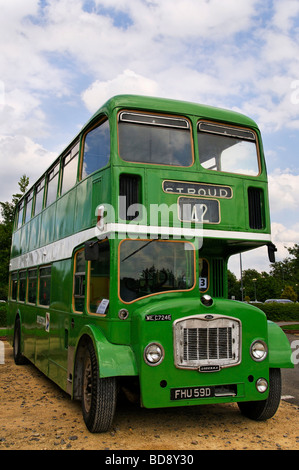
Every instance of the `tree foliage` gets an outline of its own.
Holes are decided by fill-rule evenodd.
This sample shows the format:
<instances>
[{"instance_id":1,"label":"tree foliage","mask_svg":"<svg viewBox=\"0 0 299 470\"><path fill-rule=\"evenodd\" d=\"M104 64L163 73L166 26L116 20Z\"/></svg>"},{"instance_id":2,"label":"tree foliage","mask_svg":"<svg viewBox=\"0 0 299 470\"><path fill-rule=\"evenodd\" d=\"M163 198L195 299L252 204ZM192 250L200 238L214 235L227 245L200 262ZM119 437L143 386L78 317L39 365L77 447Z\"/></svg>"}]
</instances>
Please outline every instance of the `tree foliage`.
<instances>
[{"instance_id":1,"label":"tree foliage","mask_svg":"<svg viewBox=\"0 0 299 470\"><path fill-rule=\"evenodd\" d=\"M299 286L299 245L295 244L293 247L287 248L290 256L286 257L283 261L276 262L271 265L270 273L264 272L260 273L253 269L243 270L243 291L244 296L251 301L257 300L263 303L266 299L275 298L286 298L294 301L298 300ZM228 280L228 285L229 297L234 296L237 300L241 300L241 284L232 273L229 273Z\"/></svg>"},{"instance_id":2,"label":"tree foliage","mask_svg":"<svg viewBox=\"0 0 299 470\"><path fill-rule=\"evenodd\" d=\"M13 194L11 202L0 202L1 213L0 232L0 299L6 299L7 295L9 270L9 264L11 244L13 224L15 212L18 202L26 191L29 184L29 178L25 175L23 175L18 183L19 187L19 193Z\"/></svg>"}]
</instances>

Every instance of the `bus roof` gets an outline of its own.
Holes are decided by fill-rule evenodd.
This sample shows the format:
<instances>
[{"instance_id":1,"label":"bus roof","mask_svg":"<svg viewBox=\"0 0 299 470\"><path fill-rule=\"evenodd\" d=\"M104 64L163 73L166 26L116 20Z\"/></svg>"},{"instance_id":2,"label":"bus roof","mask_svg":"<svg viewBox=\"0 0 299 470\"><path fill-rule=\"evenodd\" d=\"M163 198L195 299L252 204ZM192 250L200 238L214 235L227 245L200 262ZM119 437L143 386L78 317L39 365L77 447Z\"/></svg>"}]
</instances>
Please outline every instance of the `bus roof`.
<instances>
[{"instance_id":1,"label":"bus roof","mask_svg":"<svg viewBox=\"0 0 299 470\"><path fill-rule=\"evenodd\" d=\"M17 207L22 200L30 193L36 184L40 181L53 165L56 160L62 156L77 138L83 134L93 121L103 114L110 114L115 108L122 108L175 114L192 116L225 122L252 128L258 129L257 123L247 116L241 113L225 109L185 101L148 96L138 95L124 94L111 97L105 104L99 108L81 129L68 145L60 152L47 170L41 175L39 179L34 182L18 202Z\"/></svg>"},{"instance_id":2,"label":"bus roof","mask_svg":"<svg viewBox=\"0 0 299 470\"><path fill-rule=\"evenodd\" d=\"M178 100L145 96L127 94L129 95L117 95L109 99L102 107L98 109L82 129L83 130L97 117L104 112L110 112L114 109L124 107L128 109L149 110L160 112L166 112L174 114L181 114L198 116L203 118L223 121L250 127L258 128L256 122L244 114L234 111L206 105Z\"/></svg>"}]
</instances>

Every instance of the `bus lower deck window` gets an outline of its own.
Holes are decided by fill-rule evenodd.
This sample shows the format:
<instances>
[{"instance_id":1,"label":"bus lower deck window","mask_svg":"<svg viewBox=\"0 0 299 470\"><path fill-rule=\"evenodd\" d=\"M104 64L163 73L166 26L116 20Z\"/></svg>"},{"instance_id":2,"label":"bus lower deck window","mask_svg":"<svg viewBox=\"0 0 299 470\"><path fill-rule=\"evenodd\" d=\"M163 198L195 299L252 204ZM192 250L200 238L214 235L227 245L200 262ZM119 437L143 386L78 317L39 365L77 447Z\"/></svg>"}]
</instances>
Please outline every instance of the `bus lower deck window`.
<instances>
[{"instance_id":1,"label":"bus lower deck window","mask_svg":"<svg viewBox=\"0 0 299 470\"><path fill-rule=\"evenodd\" d=\"M43 267L45 268L40 268L39 285L39 304L43 306L49 306L50 304L51 282L51 267Z\"/></svg>"},{"instance_id":2,"label":"bus lower deck window","mask_svg":"<svg viewBox=\"0 0 299 470\"><path fill-rule=\"evenodd\" d=\"M84 309L85 297L85 277L86 263L83 249L82 251L77 252L75 256L75 260L74 283L74 300L73 307L76 312L82 313Z\"/></svg>"},{"instance_id":3,"label":"bus lower deck window","mask_svg":"<svg viewBox=\"0 0 299 470\"><path fill-rule=\"evenodd\" d=\"M33 269L35 270L30 270L28 273L28 302L34 304L36 303L37 293L37 269Z\"/></svg>"},{"instance_id":4,"label":"bus lower deck window","mask_svg":"<svg viewBox=\"0 0 299 470\"><path fill-rule=\"evenodd\" d=\"M19 301L24 302L26 298L26 271L23 271L19 273Z\"/></svg>"},{"instance_id":5,"label":"bus lower deck window","mask_svg":"<svg viewBox=\"0 0 299 470\"><path fill-rule=\"evenodd\" d=\"M99 244L99 256L98 260L88 262L90 263L89 270L89 313L98 313L100 305L103 300L109 300L110 282L110 247L109 242L104 242Z\"/></svg>"},{"instance_id":6,"label":"bus lower deck window","mask_svg":"<svg viewBox=\"0 0 299 470\"><path fill-rule=\"evenodd\" d=\"M18 283L18 272L17 274L16 272L11 274L11 298L12 300L16 300L17 299Z\"/></svg>"}]
</instances>

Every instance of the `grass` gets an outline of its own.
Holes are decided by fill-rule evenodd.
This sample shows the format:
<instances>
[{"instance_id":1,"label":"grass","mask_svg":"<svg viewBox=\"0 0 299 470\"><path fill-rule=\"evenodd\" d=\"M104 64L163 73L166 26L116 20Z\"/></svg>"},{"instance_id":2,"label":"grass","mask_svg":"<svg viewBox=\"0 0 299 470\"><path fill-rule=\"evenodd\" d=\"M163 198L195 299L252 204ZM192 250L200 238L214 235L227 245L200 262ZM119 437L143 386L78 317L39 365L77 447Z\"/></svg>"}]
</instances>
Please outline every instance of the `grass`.
<instances>
[{"instance_id":1,"label":"grass","mask_svg":"<svg viewBox=\"0 0 299 470\"><path fill-rule=\"evenodd\" d=\"M281 328L286 331L292 331L296 332L298 331L299 333L299 323L297 324L282 325Z\"/></svg>"}]
</instances>

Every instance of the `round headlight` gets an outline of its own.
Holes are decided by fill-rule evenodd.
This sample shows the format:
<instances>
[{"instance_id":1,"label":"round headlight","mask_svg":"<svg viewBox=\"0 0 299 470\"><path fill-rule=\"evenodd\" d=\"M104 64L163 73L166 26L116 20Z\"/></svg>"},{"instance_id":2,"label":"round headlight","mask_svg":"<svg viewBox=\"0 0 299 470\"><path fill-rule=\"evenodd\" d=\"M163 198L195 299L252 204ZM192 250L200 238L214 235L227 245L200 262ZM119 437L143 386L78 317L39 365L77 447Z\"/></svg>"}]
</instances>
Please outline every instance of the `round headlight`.
<instances>
[{"instance_id":1,"label":"round headlight","mask_svg":"<svg viewBox=\"0 0 299 470\"><path fill-rule=\"evenodd\" d=\"M203 304L203 305L207 306L211 306L213 304L213 300L210 296L205 294L201 297L201 301Z\"/></svg>"},{"instance_id":2,"label":"round headlight","mask_svg":"<svg viewBox=\"0 0 299 470\"><path fill-rule=\"evenodd\" d=\"M265 342L260 340L256 340L258 341L253 342L250 348L250 352L251 356L254 360L259 362L264 360L266 358L268 350L267 351L267 346Z\"/></svg>"},{"instance_id":3,"label":"round headlight","mask_svg":"<svg viewBox=\"0 0 299 470\"><path fill-rule=\"evenodd\" d=\"M144 353L144 359L147 364L153 366L155 366L161 363L164 357L164 350L162 346L160 344L156 343L151 343L145 348Z\"/></svg>"},{"instance_id":4,"label":"round headlight","mask_svg":"<svg viewBox=\"0 0 299 470\"><path fill-rule=\"evenodd\" d=\"M259 392L262 393L266 392L268 388L268 384L267 380L263 378L259 378L256 382L256 387Z\"/></svg>"}]
</instances>

